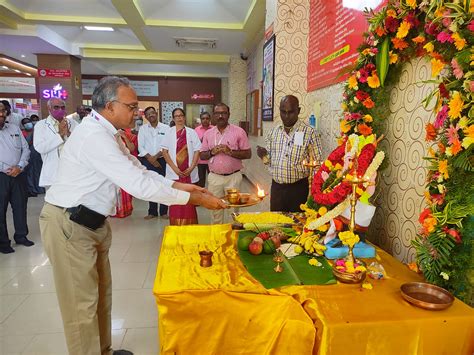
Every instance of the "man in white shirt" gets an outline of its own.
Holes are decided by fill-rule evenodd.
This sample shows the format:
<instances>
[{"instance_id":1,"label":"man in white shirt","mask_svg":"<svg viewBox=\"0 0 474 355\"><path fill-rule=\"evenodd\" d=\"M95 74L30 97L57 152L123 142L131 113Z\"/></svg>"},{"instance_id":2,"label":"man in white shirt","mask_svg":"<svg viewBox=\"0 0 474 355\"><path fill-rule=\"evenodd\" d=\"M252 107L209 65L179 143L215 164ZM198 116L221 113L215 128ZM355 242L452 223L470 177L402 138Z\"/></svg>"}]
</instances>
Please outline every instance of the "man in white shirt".
<instances>
[{"instance_id":1,"label":"man in white shirt","mask_svg":"<svg viewBox=\"0 0 474 355\"><path fill-rule=\"evenodd\" d=\"M55 179L58 168L59 160L64 143L78 124L73 118L66 118L66 108L64 100L57 98L51 98L47 104L50 115L45 119L38 122L35 126L33 140L34 147L41 155L43 162L39 182L39 186L46 187L51 185Z\"/></svg>"},{"instance_id":2,"label":"man in white shirt","mask_svg":"<svg viewBox=\"0 0 474 355\"><path fill-rule=\"evenodd\" d=\"M21 122L23 118L21 114L13 112L10 104L8 100L2 100L1 102L4 106L6 110L6 118L5 120L8 124L18 126L19 128L23 128L21 126Z\"/></svg>"},{"instance_id":3,"label":"man in white shirt","mask_svg":"<svg viewBox=\"0 0 474 355\"><path fill-rule=\"evenodd\" d=\"M108 254L112 238L110 226L106 218L115 214L116 191L119 187L137 198L168 204L185 204L190 203L212 209L221 209L227 207L225 203L202 188L169 180L154 172L146 170L124 145L117 130L129 127L133 121L134 112L138 110L138 99L127 78L107 77L100 80L92 96L93 111L90 116L86 117L66 143L61 156L56 180L46 194L44 207L40 215L40 228L44 247L52 265L58 299L63 321L69 355L98 354L107 355L132 354L126 350L111 351L111 274Z\"/></svg>"},{"instance_id":4,"label":"man in white shirt","mask_svg":"<svg viewBox=\"0 0 474 355\"><path fill-rule=\"evenodd\" d=\"M166 134L170 128L169 126L160 122L159 121L157 113L154 107L150 106L145 109L144 114L149 123L142 125L138 133L138 147L140 162L149 170L154 171L165 177L166 169L166 162L162 154L162 146ZM154 202L149 202L148 215L143 218L147 220L155 218L158 216L158 205ZM167 216L168 206L160 203L160 208L159 215L164 218Z\"/></svg>"},{"instance_id":5,"label":"man in white shirt","mask_svg":"<svg viewBox=\"0 0 474 355\"><path fill-rule=\"evenodd\" d=\"M12 208L15 231L14 238L17 244L21 244L29 247L35 243L27 239L28 230L27 221L27 203L26 174L23 172L28 163L30 152L28 145L18 126L12 124L6 123L6 107L0 102L0 253L6 254L13 253L15 250L11 247L6 222L6 214L9 203Z\"/></svg>"},{"instance_id":6,"label":"man in white shirt","mask_svg":"<svg viewBox=\"0 0 474 355\"><path fill-rule=\"evenodd\" d=\"M75 112L65 117L69 118L74 119L78 124L81 123L83 118L88 115L88 113L84 105L78 105Z\"/></svg>"}]
</instances>

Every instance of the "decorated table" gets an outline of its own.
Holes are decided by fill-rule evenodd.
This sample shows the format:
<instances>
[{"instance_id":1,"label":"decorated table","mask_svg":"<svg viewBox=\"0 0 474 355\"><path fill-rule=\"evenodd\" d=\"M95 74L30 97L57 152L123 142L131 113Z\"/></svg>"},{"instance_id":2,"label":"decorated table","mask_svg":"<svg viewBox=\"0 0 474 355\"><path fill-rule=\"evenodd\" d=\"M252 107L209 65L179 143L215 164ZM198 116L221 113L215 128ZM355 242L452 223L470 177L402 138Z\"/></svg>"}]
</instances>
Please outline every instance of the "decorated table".
<instances>
[{"instance_id":1,"label":"decorated table","mask_svg":"<svg viewBox=\"0 0 474 355\"><path fill-rule=\"evenodd\" d=\"M456 299L450 308L440 311L428 311L410 305L400 296L400 286L405 282L420 281L420 277L388 254L377 248L377 259L384 267L387 275L384 279L372 281L373 289L364 289L354 284L307 285L287 286L267 290L249 274L240 259L236 246L238 232L232 231L230 225L166 227L153 290L158 305L161 353L226 354L265 354L270 353L293 354L343 354L349 352L357 354L471 354L474 350L474 311L468 306ZM199 250L210 250L214 252L211 267L204 268L200 266Z\"/></svg>"}]
</instances>

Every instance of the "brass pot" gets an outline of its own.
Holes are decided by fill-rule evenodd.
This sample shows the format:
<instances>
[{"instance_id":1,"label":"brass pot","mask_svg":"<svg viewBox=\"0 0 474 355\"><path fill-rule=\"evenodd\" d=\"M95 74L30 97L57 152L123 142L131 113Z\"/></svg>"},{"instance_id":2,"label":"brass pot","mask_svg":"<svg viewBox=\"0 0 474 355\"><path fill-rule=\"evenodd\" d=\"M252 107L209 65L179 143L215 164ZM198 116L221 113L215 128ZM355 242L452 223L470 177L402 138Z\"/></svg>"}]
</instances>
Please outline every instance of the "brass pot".
<instances>
[{"instance_id":1,"label":"brass pot","mask_svg":"<svg viewBox=\"0 0 474 355\"><path fill-rule=\"evenodd\" d=\"M237 188L228 188L224 191L226 191L226 194L230 195L229 194L237 193L237 194L241 191Z\"/></svg>"},{"instance_id":2,"label":"brass pot","mask_svg":"<svg viewBox=\"0 0 474 355\"><path fill-rule=\"evenodd\" d=\"M354 284L361 283L365 280L366 276L366 271L355 273L353 273L343 272L337 269L336 270L335 264L332 269L334 275L337 280L343 283Z\"/></svg>"},{"instance_id":3,"label":"brass pot","mask_svg":"<svg viewBox=\"0 0 474 355\"><path fill-rule=\"evenodd\" d=\"M237 192L233 192L235 193L228 193L227 198L227 199L229 202L229 203L234 205L239 203L240 201L240 194Z\"/></svg>"},{"instance_id":4,"label":"brass pot","mask_svg":"<svg viewBox=\"0 0 474 355\"><path fill-rule=\"evenodd\" d=\"M208 267L212 266L212 260L213 252L211 251L201 251L199 252L200 258L200 266L203 267Z\"/></svg>"}]
</instances>

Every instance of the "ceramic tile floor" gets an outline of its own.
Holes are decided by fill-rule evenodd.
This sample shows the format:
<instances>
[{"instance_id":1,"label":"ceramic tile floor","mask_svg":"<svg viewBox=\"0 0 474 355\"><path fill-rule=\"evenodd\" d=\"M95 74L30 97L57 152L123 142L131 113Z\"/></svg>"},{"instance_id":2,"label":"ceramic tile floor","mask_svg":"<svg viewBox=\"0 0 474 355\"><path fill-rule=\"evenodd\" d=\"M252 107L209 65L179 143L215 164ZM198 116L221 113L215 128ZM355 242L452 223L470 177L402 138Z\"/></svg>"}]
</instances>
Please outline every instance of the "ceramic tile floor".
<instances>
[{"instance_id":1,"label":"ceramic tile floor","mask_svg":"<svg viewBox=\"0 0 474 355\"><path fill-rule=\"evenodd\" d=\"M38 217L44 201L42 195L28 200L28 223L30 231L29 238L37 244L31 247L17 246L13 243L16 252L8 255L0 254L0 355L32 354L39 355L67 355L67 351L51 268L47 257L43 250L39 232ZM148 208L148 203L134 199L134 213L126 219L111 219L113 239L110 255L113 279L113 308L112 312L113 346L116 349L124 348L132 351L137 355L159 354L159 349L157 308L152 291L159 254L164 226L168 225L168 220L155 219L148 221L143 220ZM209 211L198 207L199 220L201 224L210 223ZM14 233L11 213L10 209L7 214L7 220L10 237ZM248 208L248 211L257 211L264 208L263 204ZM251 191L252 187L248 183L244 183L241 191Z\"/></svg>"}]
</instances>

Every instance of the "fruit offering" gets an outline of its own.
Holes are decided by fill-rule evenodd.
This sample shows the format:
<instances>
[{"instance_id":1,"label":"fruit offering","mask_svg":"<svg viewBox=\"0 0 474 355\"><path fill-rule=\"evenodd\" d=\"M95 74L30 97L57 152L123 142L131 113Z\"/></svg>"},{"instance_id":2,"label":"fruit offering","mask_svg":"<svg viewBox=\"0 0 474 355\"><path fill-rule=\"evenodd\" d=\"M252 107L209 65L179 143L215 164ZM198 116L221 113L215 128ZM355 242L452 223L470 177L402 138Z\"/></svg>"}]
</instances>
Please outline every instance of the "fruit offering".
<instances>
[{"instance_id":1,"label":"fruit offering","mask_svg":"<svg viewBox=\"0 0 474 355\"><path fill-rule=\"evenodd\" d=\"M245 236L239 239L237 243L237 247L241 250L245 251L248 250L251 254L255 255L266 254L272 254L280 247L281 243L280 239L276 236L272 236L267 232L260 232L255 237L251 236Z\"/></svg>"}]
</instances>

